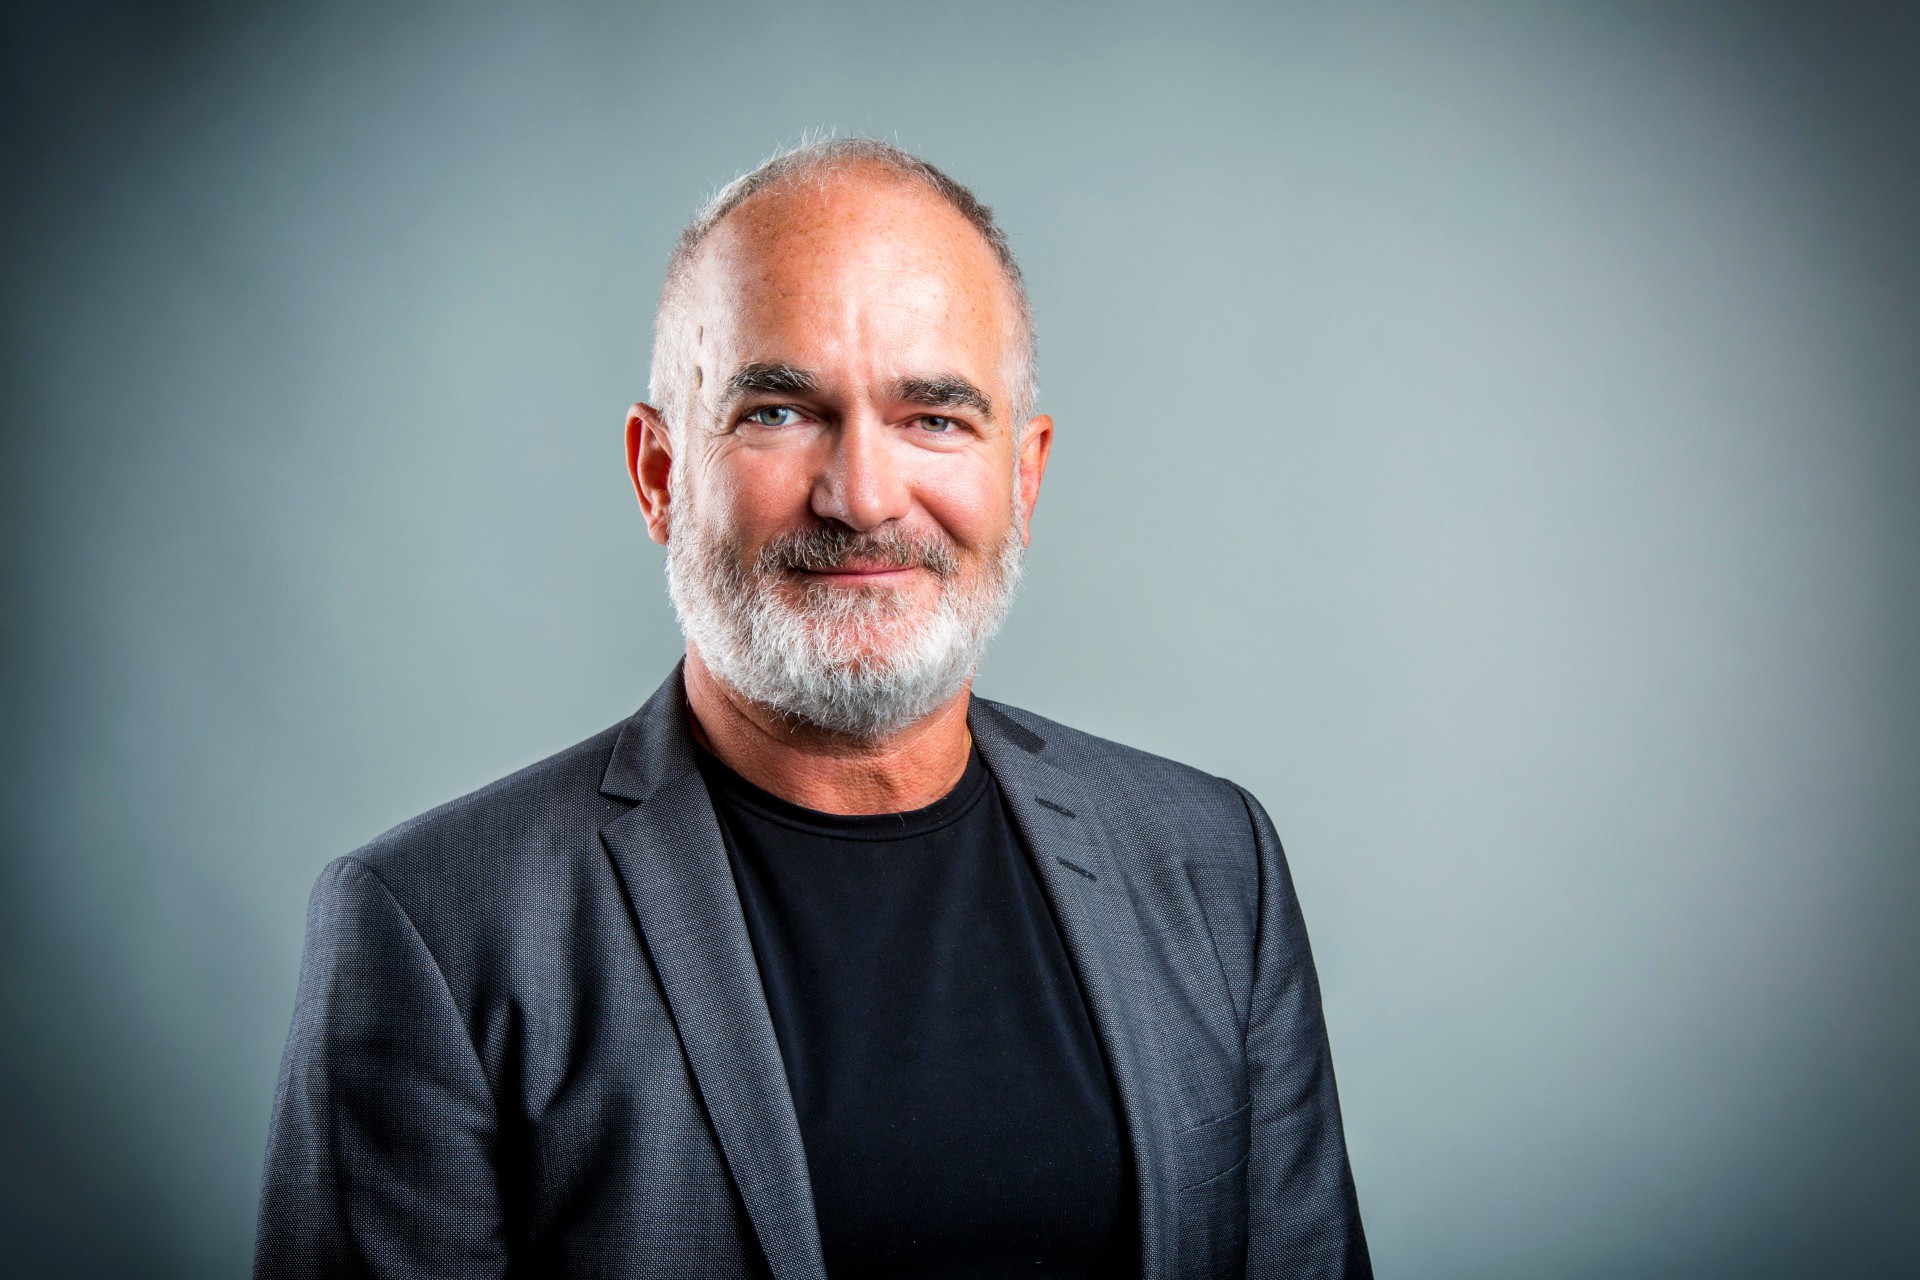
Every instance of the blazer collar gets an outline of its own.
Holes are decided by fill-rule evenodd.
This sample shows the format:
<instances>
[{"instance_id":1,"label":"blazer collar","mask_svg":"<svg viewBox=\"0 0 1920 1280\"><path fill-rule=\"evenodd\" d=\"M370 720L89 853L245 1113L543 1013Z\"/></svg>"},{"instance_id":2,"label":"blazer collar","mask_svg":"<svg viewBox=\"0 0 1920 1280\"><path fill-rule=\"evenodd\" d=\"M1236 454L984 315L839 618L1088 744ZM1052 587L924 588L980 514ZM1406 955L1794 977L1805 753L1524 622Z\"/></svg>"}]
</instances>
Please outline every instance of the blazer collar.
<instances>
[{"instance_id":1,"label":"blazer collar","mask_svg":"<svg viewBox=\"0 0 1920 1280\"><path fill-rule=\"evenodd\" d=\"M635 805L602 829L737 1188L775 1277L824 1280L824 1265L798 1121L722 838L687 730L681 667L620 730L603 777L602 792ZM1169 1173L1159 1163L1167 1145L1157 1102L1166 1061L1150 1012L1154 1001L1141 925L1107 829L1097 785L1056 763L1045 739L994 703L974 698L967 719L984 764L997 782L1053 911L1111 1073L1133 1162L1143 1276L1166 1275L1170 1257Z\"/></svg>"},{"instance_id":2,"label":"blazer collar","mask_svg":"<svg viewBox=\"0 0 1920 1280\"><path fill-rule=\"evenodd\" d=\"M698 1088L733 1180L773 1274L779 1280L826 1280L808 1172L797 1117L718 823L697 766L685 716L679 667L619 733L601 786L604 793L636 804L601 830L656 972Z\"/></svg>"},{"instance_id":3,"label":"blazer collar","mask_svg":"<svg viewBox=\"0 0 1920 1280\"><path fill-rule=\"evenodd\" d=\"M1170 1145L1159 1108L1167 1062L1151 1012L1157 996L1145 980L1150 971L1140 919L1103 813L1099 784L1055 763L1046 739L994 703L975 697L967 720L984 763L995 779L1033 863L1079 981L1112 1078L1133 1163L1142 1276L1169 1275L1173 1250L1168 1199L1173 1180L1161 1162Z\"/></svg>"},{"instance_id":4,"label":"blazer collar","mask_svg":"<svg viewBox=\"0 0 1920 1280\"><path fill-rule=\"evenodd\" d=\"M687 727L683 679L684 659L672 671L646 702L620 727L601 785L602 794L643 804L659 786L697 769L694 744Z\"/></svg>"}]
</instances>

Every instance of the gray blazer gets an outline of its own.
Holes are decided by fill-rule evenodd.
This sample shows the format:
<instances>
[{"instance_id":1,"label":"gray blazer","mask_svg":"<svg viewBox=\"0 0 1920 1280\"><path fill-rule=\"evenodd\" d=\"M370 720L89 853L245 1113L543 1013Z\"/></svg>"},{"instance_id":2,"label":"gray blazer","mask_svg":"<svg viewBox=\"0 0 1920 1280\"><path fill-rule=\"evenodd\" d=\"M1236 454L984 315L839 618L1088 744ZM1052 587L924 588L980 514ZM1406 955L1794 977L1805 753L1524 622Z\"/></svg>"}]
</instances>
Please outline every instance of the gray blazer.
<instances>
[{"instance_id":1,"label":"gray blazer","mask_svg":"<svg viewBox=\"0 0 1920 1280\"><path fill-rule=\"evenodd\" d=\"M716 819L692 752L678 670L633 718L575 747L400 826L323 871L311 899L296 1009L274 1102L257 1237L256 1276L824 1276L800 1131ZM1148 1277L1369 1275L1308 942L1277 838L1261 806L1233 783L977 698L968 723L1034 863L1080 981L1114 1084L1131 1159L1140 1272Z\"/></svg>"}]
</instances>

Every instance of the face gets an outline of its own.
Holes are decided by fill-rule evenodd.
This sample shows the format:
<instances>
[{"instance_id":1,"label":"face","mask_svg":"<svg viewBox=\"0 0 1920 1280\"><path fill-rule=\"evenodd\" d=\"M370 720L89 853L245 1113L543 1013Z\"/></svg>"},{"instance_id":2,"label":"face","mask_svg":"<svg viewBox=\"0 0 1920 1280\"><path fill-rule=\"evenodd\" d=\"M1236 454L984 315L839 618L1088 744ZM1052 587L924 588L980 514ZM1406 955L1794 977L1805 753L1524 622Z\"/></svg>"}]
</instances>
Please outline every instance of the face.
<instances>
[{"instance_id":1,"label":"face","mask_svg":"<svg viewBox=\"0 0 1920 1280\"><path fill-rule=\"evenodd\" d=\"M1012 422L1008 371L1016 321L1013 300L990 248L961 216L928 191L858 172L791 193L765 192L729 215L708 239L694 265L690 316L696 372L684 424L673 435L647 405L629 418L629 461L653 537L669 545L669 582L690 644L724 682L774 709L853 736L875 737L923 715L962 689L1009 601L1051 440L1051 421Z\"/></svg>"}]
</instances>

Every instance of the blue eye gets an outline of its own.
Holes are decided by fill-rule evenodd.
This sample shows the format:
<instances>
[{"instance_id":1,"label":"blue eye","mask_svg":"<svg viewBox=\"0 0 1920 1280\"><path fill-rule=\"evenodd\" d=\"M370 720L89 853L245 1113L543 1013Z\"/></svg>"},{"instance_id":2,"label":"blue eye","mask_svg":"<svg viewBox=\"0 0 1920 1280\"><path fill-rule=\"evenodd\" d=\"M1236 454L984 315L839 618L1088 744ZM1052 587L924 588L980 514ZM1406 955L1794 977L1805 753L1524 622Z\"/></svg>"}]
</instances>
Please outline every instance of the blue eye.
<instances>
[{"instance_id":1,"label":"blue eye","mask_svg":"<svg viewBox=\"0 0 1920 1280\"><path fill-rule=\"evenodd\" d=\"M957 421L950 418L934 415L925 415L920 420L923 429L932 433L948 433L959 426Z\"/></svg>"},{"instance_id":2,"label":"blue eye","mask_svg":"<svg viewBox=\"0 0 1920 1280\"><path fill-rule=\"evenodd\" d=\"M762 407L750 412L745 420L756 425L771 427L781 427L793 425L799 421L800 416L797 410L787 406L775 406Z\"/></svg>"}]
</instances>

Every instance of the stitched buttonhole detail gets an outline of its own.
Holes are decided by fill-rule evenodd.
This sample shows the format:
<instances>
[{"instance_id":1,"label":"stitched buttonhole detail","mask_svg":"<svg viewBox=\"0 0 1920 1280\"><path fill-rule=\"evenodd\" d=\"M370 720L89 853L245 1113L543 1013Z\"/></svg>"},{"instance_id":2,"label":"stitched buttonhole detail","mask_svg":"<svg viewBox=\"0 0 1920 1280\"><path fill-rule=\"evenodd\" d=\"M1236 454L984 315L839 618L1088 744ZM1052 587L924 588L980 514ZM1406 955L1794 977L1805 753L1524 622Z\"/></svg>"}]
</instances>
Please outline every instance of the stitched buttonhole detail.
<instances>
[{"instance_id":1,"label":"stitched buttonhole detail","mask_svg":"<svg viewBox=\"0 0 1920 1280\"><path fill-rule=\"evenodd\" d=\"M1086 868L1066 858L1056 855L1055 860L1063 866L1091 882L1097 882L1097 876Z\"/></svg>"}]
</instances>

